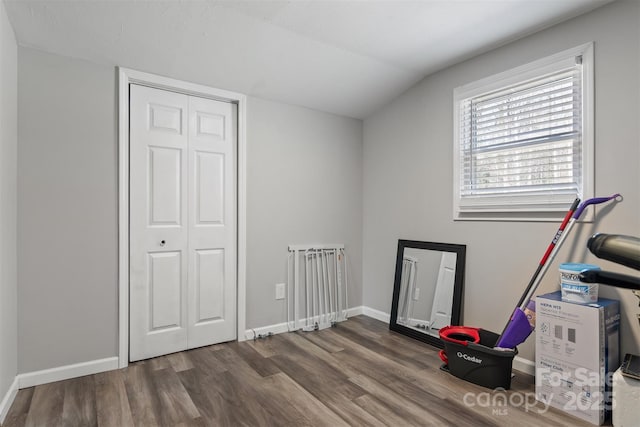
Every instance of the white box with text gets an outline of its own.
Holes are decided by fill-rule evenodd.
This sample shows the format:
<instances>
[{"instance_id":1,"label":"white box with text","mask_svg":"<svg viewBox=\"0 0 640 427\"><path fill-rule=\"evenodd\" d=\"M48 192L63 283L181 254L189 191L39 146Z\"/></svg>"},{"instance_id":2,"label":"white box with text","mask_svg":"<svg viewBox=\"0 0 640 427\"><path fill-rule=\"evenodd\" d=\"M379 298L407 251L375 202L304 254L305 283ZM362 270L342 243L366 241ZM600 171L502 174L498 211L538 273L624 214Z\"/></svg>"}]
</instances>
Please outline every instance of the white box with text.
<instances>
[{"instance_id":1,"label":"white box with text","mask_svg":"<svg viewBox=\"0 0 640 427\"><path fill-rule=\"evenodd\" d=\"M619 366L619 330L620 316L619 301L600 298L596 303L586 304L578 304L561 301L561 291L536 297L536 398L548 404L594 424L601 425L610 412L611 407L611 375Z\"/></svg>"}]
</instances>

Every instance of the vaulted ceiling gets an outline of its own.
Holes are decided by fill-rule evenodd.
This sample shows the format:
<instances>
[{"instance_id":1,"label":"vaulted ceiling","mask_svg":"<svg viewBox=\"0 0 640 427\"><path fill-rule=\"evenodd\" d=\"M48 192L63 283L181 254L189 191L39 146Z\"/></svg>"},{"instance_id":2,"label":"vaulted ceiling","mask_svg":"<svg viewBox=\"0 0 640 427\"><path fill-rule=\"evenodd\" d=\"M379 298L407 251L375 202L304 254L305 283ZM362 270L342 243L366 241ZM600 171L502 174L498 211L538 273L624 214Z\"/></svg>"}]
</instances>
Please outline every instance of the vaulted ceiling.
<instances>
[{"instance_id":1,"label":"vaulted ceiling","mask_svg":"<svg viewBox=\"0 0 640 427\"><path fill-rule=\"evenodd\" d=\"M400 94L426 75L541 29L578 15L607 3L612 0L361 0L357 1L337 0L286 1L252 0L156 0L137 1L133 0L3 0L20 45L103 64L122 66L350 117L363 118Z\"/></svg>"}]
</instances>

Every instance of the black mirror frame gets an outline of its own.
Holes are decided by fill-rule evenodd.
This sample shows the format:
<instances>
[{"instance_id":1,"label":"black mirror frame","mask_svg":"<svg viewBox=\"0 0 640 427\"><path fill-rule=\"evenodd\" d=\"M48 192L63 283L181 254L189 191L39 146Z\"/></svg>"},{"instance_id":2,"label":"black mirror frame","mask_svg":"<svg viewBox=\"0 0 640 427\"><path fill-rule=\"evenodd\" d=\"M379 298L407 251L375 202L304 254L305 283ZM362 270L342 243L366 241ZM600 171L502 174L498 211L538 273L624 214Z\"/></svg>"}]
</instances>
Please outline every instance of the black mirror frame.
<instances>
[{"instance_id":1,"label":"black mirror frame","mask_svg":"<svg viewBox=\"0 0 640 427\"><path fill-rule=\"evenodd\" d=\"M439 337L435 337L400 324L396 322L398 309L403 259L405 248L410 248L450 252L456 253L456 269L454 283L451 323L453 325L460 325L461 320L462 302L462 297L464 284L466 252L466 245L420 241L408 240L399 239L398 246L393 295L389 326L390 330L397 332L440 348L445 347Z\"/></svg>"}]
</instances>

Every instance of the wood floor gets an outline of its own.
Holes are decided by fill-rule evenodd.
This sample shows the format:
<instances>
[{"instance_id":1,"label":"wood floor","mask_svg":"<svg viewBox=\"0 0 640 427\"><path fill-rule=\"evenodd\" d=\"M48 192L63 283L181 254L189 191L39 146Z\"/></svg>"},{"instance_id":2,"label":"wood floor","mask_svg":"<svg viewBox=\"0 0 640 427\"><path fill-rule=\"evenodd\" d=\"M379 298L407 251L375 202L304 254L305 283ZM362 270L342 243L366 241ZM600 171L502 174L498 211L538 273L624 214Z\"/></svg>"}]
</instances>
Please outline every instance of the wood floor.
<instances>
[{"instance_id":1,"label":"wood floor","mask_svg":"<svg viewBox=\"0 0 640 427\"><path fill-rule=\"evenodd\" d=\"M591 425L552 409L544 412L545 406L525 407L525 402L534 405L532 377L517 373L509 392L496 392L468 383L439 370L441 364L435 348L389 331L387 324L362 316L357 316L330 329L316 332L285 333L257 341L225 343L130 364L127 368L20 390L2 426L333 426L542 426L583 426ZM504 401L511 402L511 406L500 406ZM489 405L493 396L495 405Z\"/></svg>"}]
</instances>

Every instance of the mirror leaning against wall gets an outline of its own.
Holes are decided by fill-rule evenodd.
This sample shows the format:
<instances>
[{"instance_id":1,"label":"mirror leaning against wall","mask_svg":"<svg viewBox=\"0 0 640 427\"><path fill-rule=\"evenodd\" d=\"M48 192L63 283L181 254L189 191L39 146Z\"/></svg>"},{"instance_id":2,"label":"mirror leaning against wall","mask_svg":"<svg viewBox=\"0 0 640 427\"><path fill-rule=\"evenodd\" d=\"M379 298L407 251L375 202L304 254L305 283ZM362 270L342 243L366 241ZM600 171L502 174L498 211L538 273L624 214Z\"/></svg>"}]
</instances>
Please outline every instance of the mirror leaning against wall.
<instances>
[{"instance_id":1,"label":"mirror leaning against wall","mask_svg":"<svg viewBox=\"0 0 640 427\"><path fill-rule=\"evenodd\" d=\"M396 262L395 279L389 329L442 348L443 344L439 337L438 330L446 325L459 325L461 320L461 310L465 265L466 245L408 240L399 240Z\"/></svg>"}]
</instances>

